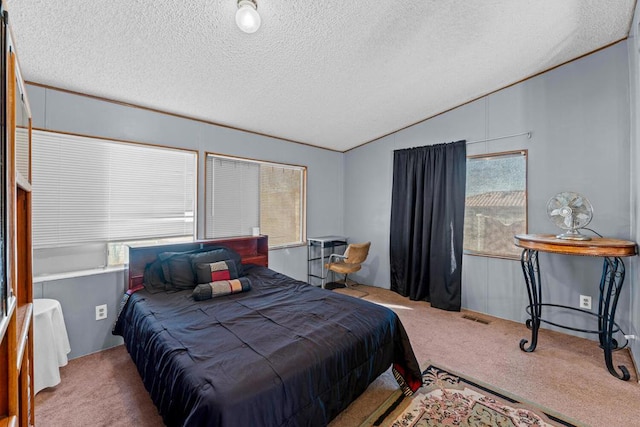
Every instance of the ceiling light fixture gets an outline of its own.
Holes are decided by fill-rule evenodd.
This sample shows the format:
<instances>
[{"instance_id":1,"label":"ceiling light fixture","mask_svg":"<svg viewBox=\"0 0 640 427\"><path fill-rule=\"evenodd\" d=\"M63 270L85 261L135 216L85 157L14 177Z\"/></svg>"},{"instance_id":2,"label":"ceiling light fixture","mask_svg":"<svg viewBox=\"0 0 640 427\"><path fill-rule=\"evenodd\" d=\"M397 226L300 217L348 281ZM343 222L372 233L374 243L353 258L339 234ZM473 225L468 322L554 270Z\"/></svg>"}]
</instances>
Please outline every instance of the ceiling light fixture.
<instances>
[{"instance_id":1,"label":"ceiling light fixture","mask_svg":"<svg viewBox=\"0 0 640 427\"><path fill-rule=\"evenodd\" d=\"M237 26L244 32L249 33L253 33L257 31L261 24L261 18L257 11L257 4L255 0L238 0L237 7L238 7L235 18Z\"/></svg>"}]
</instances>

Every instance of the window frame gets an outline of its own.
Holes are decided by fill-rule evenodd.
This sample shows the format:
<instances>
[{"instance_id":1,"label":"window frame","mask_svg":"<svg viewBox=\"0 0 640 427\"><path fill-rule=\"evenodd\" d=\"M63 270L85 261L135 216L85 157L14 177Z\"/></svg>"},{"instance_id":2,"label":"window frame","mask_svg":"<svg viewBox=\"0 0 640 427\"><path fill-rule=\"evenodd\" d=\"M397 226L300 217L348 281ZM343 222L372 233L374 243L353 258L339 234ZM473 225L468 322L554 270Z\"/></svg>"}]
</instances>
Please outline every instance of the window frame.
<instances>
[{"instance_id":1,"label":"window frame","mask_svg":"<svg viewBox=\"0 0 640 427\"><path fill-rule=\"evenodd\" d=\"M467 156L467 162L470 160L484 159L520 155L524 157L524 175L524 228L523 234L528 233L528 149L517 149L519 150L514 150L472 155ZM463 254L466 255L500 259L517 260L521 260L521 255L508 255L482 251L477 251L465 249L463 243ZM466 202L466 193L465 196L465 219L466 217L466 211L467 207Z\"/></svg>"},{"instance_id":2,"label":"window frame","mask_svg":"<svg viewBox=\"0 0 640 427\"><path fill-rule=\"evenodd\" d=\"M45 245L34 248L34 254L39 251L43 256L43 261L53 256L57 258L56 252L76 251L83 247L92 247L91 258L97 261L97 253L95 249L99 245L104 247L102 259L102 265L91 265L80 262L74 265L69 269L62 272L55 271L51 273L34 271L37 275L56 274L66 274L81 271L122 266L128 262L126 258L113 256L113 249L121 251L123 246L135 242L193 241L197 239L198 225L198 191L199 159L200 155L198 150L115 138L38 128L33 130L35 140L39 133L46 137L59 138L67 137L85 140L94 140L100 143L105 143L164 150L175 152L187 153L193 156L193 165L195 169L193 173L193 194L192 231L192 235L176 236L157 236L145 238L141 237L133 237L129 239L101 239L90 242L84 241L59 245ZM42 262L46 265L50 264L46 261ZM38 259L37 255L34 260Z\"/></svg>"},{"instance_id":3,"label":"window frame","mask_svg":"<svg viewBox=\"0 0 640 427\"><path fill-rule=\"evenodd\" d=\"M275 245L269 240L268 250L283 249L294 247L307 246L307 185L308 167L304 165L295 164L263 160L258 159L206 151L204 157L205 168L204 175L204 236L208 239L214 239L218 237L209 237L208 221L212 190L209 186L211 185L208 178L210 173L208 169L208 161L209 157L228 159L234 161L252 163L292 169L297 169L301 171L301 181L300 196L301 200L300 207L300 241L279 245ZM258 215L259 222L261 220L260 214ZM263 230L260 224L261 234Z\"/></svg>"}]
</instances>

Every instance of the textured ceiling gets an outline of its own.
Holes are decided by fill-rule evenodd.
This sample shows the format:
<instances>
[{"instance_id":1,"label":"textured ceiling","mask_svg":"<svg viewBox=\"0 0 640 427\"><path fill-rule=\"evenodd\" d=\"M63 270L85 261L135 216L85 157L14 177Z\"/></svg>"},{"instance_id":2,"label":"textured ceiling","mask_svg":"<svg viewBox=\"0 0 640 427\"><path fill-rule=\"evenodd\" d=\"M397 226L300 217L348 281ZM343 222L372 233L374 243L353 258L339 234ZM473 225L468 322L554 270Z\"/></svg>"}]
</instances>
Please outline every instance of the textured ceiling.
<instances>
[{"instance_id":1,"label":"textured ceiling","mask_svg":"<svg viewBox=\"0 0 640 427\"><path fill-rule=\"evenodd\" d=\"M372 2L335 0L257 0L263 26L254 34L243 34L235 25L236 0L117 0L107 1L65 0L6 0L25 80L214 122L220 124L343 152L627 37L636 0L485 0L416 0Z\"/></svg>"}]
</instances>

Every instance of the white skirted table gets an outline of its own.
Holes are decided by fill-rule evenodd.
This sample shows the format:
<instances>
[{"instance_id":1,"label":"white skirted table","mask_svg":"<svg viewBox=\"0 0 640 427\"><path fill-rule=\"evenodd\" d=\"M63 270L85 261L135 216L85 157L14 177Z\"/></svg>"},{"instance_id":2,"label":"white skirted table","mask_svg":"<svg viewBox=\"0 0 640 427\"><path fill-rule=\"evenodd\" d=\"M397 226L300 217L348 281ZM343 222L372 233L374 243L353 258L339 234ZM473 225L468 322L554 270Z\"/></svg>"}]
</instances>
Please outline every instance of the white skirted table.
<instances>
[{"instance_id":1,"label":"white skirted table","mask_svg":"<svg viewBox=\"0 0 640 427\"><path fill-rule=\"evenodd\" d=\"M33 299L34 311L34 394L45 388L54 386L60 383L59 368L66 365L68 361L67 354L71 351L61 306L57 300L51 299Z\"/></svg>"}]
</instances>

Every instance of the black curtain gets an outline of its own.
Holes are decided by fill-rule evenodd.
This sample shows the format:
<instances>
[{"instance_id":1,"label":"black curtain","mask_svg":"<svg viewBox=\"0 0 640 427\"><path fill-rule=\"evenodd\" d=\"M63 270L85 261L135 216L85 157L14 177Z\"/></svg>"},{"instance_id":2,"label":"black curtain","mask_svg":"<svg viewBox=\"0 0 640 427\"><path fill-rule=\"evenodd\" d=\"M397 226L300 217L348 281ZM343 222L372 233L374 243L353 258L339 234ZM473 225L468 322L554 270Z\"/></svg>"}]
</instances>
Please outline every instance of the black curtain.
<instances>
[{"instance_id":1,"label":"black curtain","mask_svg":"<svg viewBox=\"0 0 640 427\"><path fill-rule=\"evenodd\" d=\"M426 300L434 307L451 311L459 311L461 304L461 277L463 242L466 172L466 142L462 140L446 144L399 150L394 151L390 244L391 290L415 300Z\"/></svg>"}]
</instances>

